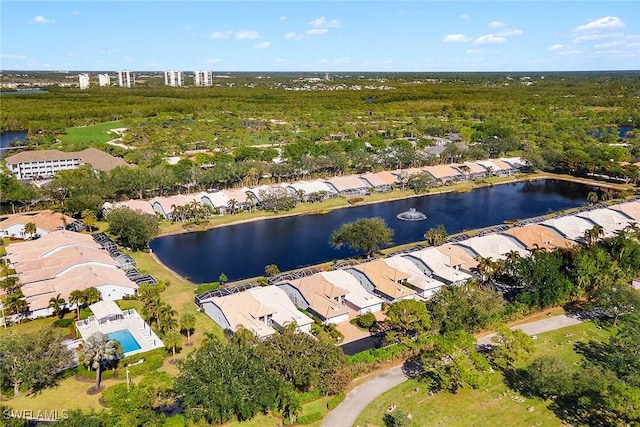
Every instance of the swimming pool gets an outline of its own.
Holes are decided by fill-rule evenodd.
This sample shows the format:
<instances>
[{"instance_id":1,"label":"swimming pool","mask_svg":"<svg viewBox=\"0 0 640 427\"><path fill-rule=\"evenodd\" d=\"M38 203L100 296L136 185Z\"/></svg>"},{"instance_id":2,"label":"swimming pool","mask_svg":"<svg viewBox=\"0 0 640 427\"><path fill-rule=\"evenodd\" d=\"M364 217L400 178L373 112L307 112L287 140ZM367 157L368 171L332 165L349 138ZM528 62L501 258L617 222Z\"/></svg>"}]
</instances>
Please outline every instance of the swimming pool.
<instances>
[{"instance_id":1,"label":"swimming pool","mask_svg":"<svg viewBox=\"0 0 640 427\"><path fill-rule=\"evenodd\" d=\"M134 338L129 330L125 329L117 331L106 334L110 340L116 340L121 344L124 355L125 354L141 349L140 345Z\"/></svg>"}]
</instances>

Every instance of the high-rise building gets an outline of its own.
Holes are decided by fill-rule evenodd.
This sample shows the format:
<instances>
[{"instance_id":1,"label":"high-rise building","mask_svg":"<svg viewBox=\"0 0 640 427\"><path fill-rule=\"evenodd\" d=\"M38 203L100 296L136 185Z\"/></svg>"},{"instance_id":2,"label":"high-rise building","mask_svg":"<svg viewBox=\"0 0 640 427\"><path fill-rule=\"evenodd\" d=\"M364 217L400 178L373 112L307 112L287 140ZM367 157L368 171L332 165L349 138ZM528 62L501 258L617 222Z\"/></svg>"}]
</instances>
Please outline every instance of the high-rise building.
<instances>
[{"instance_id":1,"label":"high-rise building","mask_svg":"<svg viewBox=\"0 0 640 427\"><path fill-rule=\"evenodd\" d=\"M164 74L164 81L165 85L172 86L183 86L183 72L181 71L165 71Z\"/></svg>"},{"instance_id":2,"label":"high-rise building","mask_svg":"<svg viewBox=\"0 0 640 427\"><path fill-rule=\"evenodd\" d=\"M110 78L109 74L98 74L99 84L101 86L110 86Z\"/></svg>"},{"instance_id":3,"label":"high-rise building","mask_svg":"<svg viewBox=\"0 0 640 427\"><path fill-rule=\"evenodd\" d=\"M211 86L212 84L212 72L210 71L194 71L194 85L197 86Z\"/></svg>"},{"instance_id":4,"label":"high-rise building","mask_svg":"<svg viewBox=\"0 0 640 427\"><path fill-rule=\"evenodd\" d=\"M85 73L83 73L78 75L79 81L79 88L82 89L88 89L90 86L90 79L89 74Z\"/></svg>"},{"instance_id":5,"label":"high-rise building","mask_svg":"<svg viewBox=\"0 0 640 427\"><path fill-rule=\"evenodd\" d=\"M118 86L123 87L133 87L135 83L135 76L131 72L127 70L128 71L118 71L117 74Z\"/></svg>"}]
</instances>

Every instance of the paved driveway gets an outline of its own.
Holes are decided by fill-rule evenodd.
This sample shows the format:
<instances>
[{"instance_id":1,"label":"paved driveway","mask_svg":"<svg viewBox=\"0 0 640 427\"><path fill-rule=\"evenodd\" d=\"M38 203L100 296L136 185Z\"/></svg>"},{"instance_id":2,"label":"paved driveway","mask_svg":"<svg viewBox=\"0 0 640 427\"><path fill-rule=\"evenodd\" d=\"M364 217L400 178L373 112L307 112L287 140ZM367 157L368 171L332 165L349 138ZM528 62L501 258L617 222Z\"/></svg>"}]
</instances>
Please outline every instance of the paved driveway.
<instances>
[{"instance_id":1,"label":"paved driveway","mask_svg":"<svg viewBox=\"0 0 640 427\"><path fill-rule=\"evenodd\" d=\"M409 378L405 365L395 367L383 372L355 388L347 394L345 400L329 413L322 423L322 427L352 427L357 418L370 402L386 391L400 384ZM561 315L513 327L512 329L520 329L531 335L567 327L582 322L578 319L564 315ZM496 334L490 334L478 339L478 345L490 344L491 337Z\"/></svg>"}]
</instances>

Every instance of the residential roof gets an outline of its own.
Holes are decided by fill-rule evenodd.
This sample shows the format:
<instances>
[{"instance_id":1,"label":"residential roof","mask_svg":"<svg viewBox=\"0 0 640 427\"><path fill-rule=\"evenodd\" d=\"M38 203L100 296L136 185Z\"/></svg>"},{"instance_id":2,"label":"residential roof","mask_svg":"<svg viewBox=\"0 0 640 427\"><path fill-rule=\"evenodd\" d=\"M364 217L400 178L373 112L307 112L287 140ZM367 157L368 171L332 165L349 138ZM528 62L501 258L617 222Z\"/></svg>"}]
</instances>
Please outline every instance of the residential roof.
<instances>
[{"instance_id":1,"label":"residential roof","mask_svg":"<svg viewBox=\"0 0 640 427\"><path fill-rule=\"evenodd\" d=\"M526 226L511 228L503 233L513 236L525 245L528 250L532 250L536 247L550 250L558 248L568 248L574 245L576 243L563 237L552 229L538 224L524 225Z\"/></svg>"},{"instance_id":2,"label":"residential roof","mask_svg":"<svg viewBox=\"0 0 640 427\"><path fill-rule=\"evenodd\" d=\"M92 312L97 320L103 319L109 317L113 315L122 315L123 313L119 306L113 301L109 300L102 300L90 305L89 308Z\"/></svg>"},{"instance_id":3,"label":"residential roof","mask_svg":"<svg viewBox=\"0 0 640 427\"><path fill-rule=\"evenodd\" d=\"M385 183L389 185L397 184L398 180L398 173L400 173L396 170L397 171L382 171L375 173L376 176Z\"/></svg>"},{"instance_id":4,"label":"residential roof","mask_svg":"<svg viewBox=\"0 0 640 427\"><path fill-rule=\"evenodd\" d=\"M196 195L192 194L190 195L179 195L164 197L156 197L149 202L152 204L158 204L162 209L164 213L170 215L172 212L174 206L184 206L194 201L200 202L200 198Z\"/></svg>"},{"instance_id":5,"label":"residential roof","mask_svg":"<svg viewBox=\"0 0 640 427\"><path fill-rule=\"evenodd\" d=\"M576 241L581 241L584 237L585 231L592 229L595 224L588 220L574 215L570 215L546 220L541 223L540 224L554 228L568 239Z\"/></svg>"},{"instance_id":6,"label":"residential roof","mask_svg":"<svg viewBox=\"0 0 640 427\"><path fill-rule=\"evenodd\" d=\"M222 312L234 333L241 326L253 332L260 338L265 338L275 333L275 330L259 319L259 317L273 314L274 309L261 303L250 292L244 291L221 297L213 297L202 301L203 304L209 302L217 306Z\"/></svg>"},{"instance_id":7,"label":"residential roof","mask_svg":"<svg viewBox=\"0 0 640 427\"><path fill-rule=\"evenodd\" d=\"M105 171L109 171L119 166L131 166L123 158L115 157L103 151L93 148L88 148L77 153L80 158L82 163L91 165L96 170Z\"/></svg>"},{"instance_id":8,"label":"residential roof","mask_svg":"<svg viewBox=\"0 0 640 427\"><path fill-rule=\"evenodd\" d=\"M526 160L520 157L513 157L509 158L500 158L500 160L505 162L516 168L527 166L527 164L528 164Z\"/></svg>"},{"instance_id":9,"label":"residential roof","mask_svg":"<svg viewBox=\"0 0 640 427\"><path fill-rule=\"evenodd\" d=\"M613 210L619 211L638 222L640 222L640 201L636 200L636 201L627 202L614 205L609 208Z\"/></svg>"},{"instance_id":10,"label":"residential roof","mask_svg":"<svg viewBox=\"0 0 640 427\"><path fill-rule=\"evenodd\" d=\"M443 249L439 248L428 248L413 252L404 257L413 257L425 264L428 269L432 271L434 275L443 279L451 283L455 283L470 279L472 276L456 267L461 266L457 262L458 250L464 252L464 255L470 258L468 254L462 250L448 244L448 247ZM468 269L473 268L469 265Z\"/></svg>"},{"instance_id":11,"label":"residential roof","mask_svg":"<svg viewBox=\"0 0 640 427\"><path fill-rule=\"evenodd\" d=\"M247 194L246 194L249 189L248 187L244 187L240 188L229 189L221 190L226 194L230 201L232 199L236 200L236 202L241 203L246 203L247 199Z\"/></svg>"},{"instance_id":12,"label":"residential roof","mask_svg":"<svg viewBox=\"0 0 640 427\"><path fill-rule=\"evenodd\" d=\"M282 327L290 323L295 322L299 328L312 324L313 320L298 310L283 290L273 285L268 286L252 288L246 291L252 294L255 299L275 309L272 318L275 323Z\"/></svg>"},{"instance_id":13,"label":"residential roof","mask_svg":"<svg viewBox=\"0 0 640 427\"><path fill-rule=\"evenodd\" d=\"M5 215L0 218L0 231L4 230L14 225L24 225L30 222L35 224L37 228L47 232L51 232L57 230L74 221L74 218L67 215L49 210L43 210L43 211Z\"/></svg>"},{"instance_id":14,"label":"residential roof","mask_svg":"<svg viewBox=\"0 0 640 427\"><path fill-rule=\"evenodd\" d=\"M428 166L423 169L437 179L455 177L461 175L459 171L448 165L436 165L432 166Z\"/></svg>"},{"instance_id":15,"label":"residential roof","mask_svg":"<svg viewBox=\"0 0 640 427\"><path fill-rule=\"evenodd\" d=\"M454 244L456 245L468 248L480 256L486 258L490 257L494 259L505 259L507 253L514 251L518 252L521 256L526 256L530 253L518 245L515 240L508 236L500 234L489 234L487 235L478 237L474 237Z\"/></svg>"},{"instance_id":16,"label":"residential roof","mask_svg":"<svg viewBox=\"0 0 640 427\"><path fill-rule=\"evenodd\" d=\"M144 200L134 199L130 199L130 200L112 203L109 203L109 205L105 206L107 209L114 208L126 207L132 210L137 211L144 213L155 215L156 213L153 209L152 205L150 201Z\"/></svg>"},{"instance_id":17,"label":"residential roof","mask_svg":"<svg viewBox=\"0 0 640 427\"><path fill-rule=\"evenodd\" d=\"M348 308L335 299L343 297L349 292L334 285L319 274L313 274L313 275L290 281L290 284L300 291L312 310L321 315L325 320L349 312Z\"/></svg>"},{"instance_id":18,"label":"residential roof","mask_svg":"<svg viewBox=\"0 0 640 427\"><path fill-rule=\"evenodd\" d=\"M346 290L345 300L357 307L361 308L365 308L380 304L384 301L377 296L369 293L362 287L354 276L343 270L333 270L335 271L317 273L329 282L337 286Z\"/></svg>"},{"instance_id":19,"label":"residential roof","mask_svg":"<svg viewBox=\"0 0 640 427\"><path fill-rule=\"evenodd\" d=\"M382 176L377 173L366 173L361 175L360 174L360 178L364 180L370 185L373 187L376 187L390 185L391 183L384 179L383 178Z\"/></svg>"},{"instance_id":20,"label":"residential roof","mask_svg":"<svg viewBox=\"0 0 640 427\"><path fill-rule=\"evenodd\" d=\"M39 150L23 151L12 156L7 157L5 161L10 164L25 163L37 161L63 160L68 159L77 159L79 163L90 164L95 170L108 171L118 166L127 166L126 160L111 155L95 148L88 148L78 152L65 152L58 150Z\"/></svg>"},{"instance_id":21,"label":"residential roof","mask_svg":"<svg viewBox=\"0 0 640 427\"><path fill-rule=\"evenodd\" d=\"M469 174L473 174L484 173L486 172L486 170L483 166L478 164L474 162L466 162L454 165L454 166L458 168L462 166L466 166L469 170Z\"/></svg>"},{"instance_id":22,"label":"residential roof","mask_svg":"<svg viewBox=\"0 0 640 427\"><path fill-rule=\"evenodd\" d=\"M490 167L494 172L502 170L507 170L512 169L512 167L506 163L501 161L497 159L489 159L487 160L481 160L475 161L475 163L481 165L487 169Z\"/></svg>"},{"instance_id":23,"label":"residential roof","mask_svg":"<svg viewBox=\"0 0 640 427\"><path fill-rule=\"evenodd\" d=\"M303 190L307 196L312 193L324 191L324 192L331 193L333 192L332 188L327 185L327 183L321 180L314 180L312 181L301 181L294 183L288 184L288 186L296 191Z\"/></svg>"},{"instance_id":24,"label":"residential roof","mask_svg":"<svg viewBox=\"0 0 640 427\"><path fill-rule=\"evenodd\" d=\"M378 259L373 261L367 262L349 267L361 272L367 276L377 290L393 299L402 298L416 293L416 291L400 284L402 282L409 279L409 274L394 268L390 266L381 259Z\"/></svg>"},{"instance_id":25,"label":"residential roof","mask_svg":"<svg viewBox=\"0 0 640 427\"><path fill-rule=\"evenodd\" d=\"M83 234L65 230L57 230L41 237L39 239L21 242L12 243L6 246L7 257L13 262L18 262L22 260L33 259L54 252L58 249L73 246L77 246L100 249L102 247L92 239L91 235Z\"/></svg>"},{"instance_id":26,"label":"residential roof","mask_svg":"<svg viewBox=\"0 0 640 427\"><path fill-rule=\"evenodd\" d=\"M579 213L575 216L588 219L604 228L605 235L610 235L625 228L634 221L630 219L619 211L614 210L607 208L603 208L599 209L596 209Z\"/></svg>"},{"instance_id":27,"label":"residential roof","mask_svg":"<svg viewBox=\"0 0 640 427\"><path fill-rule=\"evenodd\" d=\"M227 207L230 199L225 191L218 191L214 193L206 193L202 194L202 199L208 199L212 206L218 208L223 207Z\"/></svg>"},{"instance_id":28,"label":"residential roof","mask_svg":"<svg viewBox=\"0 0 640 427\"><path fill-rule=\"evenodd\" d=\"M407 281L416 288L426 291L440 288L446 284L432 277L426 275L411 261L399 255L383 259L387 264L392 267L406 272L409 276Z\"/></svg>"},{"instance_id":29,"label":"residential roof","mask_svg":"<svg viewBox=\"0 0 640 427\"><path fill-rule=\"evenodd\" d=\"M338 192L367 188L371 187L366 181L357 176L353 175L345 175L347 176L334 177L325 181L329 183L335 187Z\"/></svg>"}]
</instances>

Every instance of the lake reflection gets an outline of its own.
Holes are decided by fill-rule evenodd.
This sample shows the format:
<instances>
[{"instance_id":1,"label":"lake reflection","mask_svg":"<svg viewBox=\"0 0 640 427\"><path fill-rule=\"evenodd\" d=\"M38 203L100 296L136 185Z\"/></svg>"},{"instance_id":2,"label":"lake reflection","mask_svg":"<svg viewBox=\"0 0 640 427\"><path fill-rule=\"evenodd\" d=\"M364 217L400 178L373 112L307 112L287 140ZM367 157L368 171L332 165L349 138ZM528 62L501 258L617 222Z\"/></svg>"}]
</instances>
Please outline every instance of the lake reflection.
<instances>
[{"instance_id":1,"label":"lake reflection","mask_svg":"<svg viewBox=\"0 0 640 427\"><path fill-rule=\"evenodd\" d=\"M348 257L357 254L347 249L335 250L328 243L331 233L341 225L361 218L382 217L394 231L394 243L398 245L423 240L424 233L430 228L443 224L449 234L503 223L507 220L528 218L583 205L592 186L555 180L536 181L497 185L463 193L452 193L426 196L362 206L339 209L323 215L307 215L272 219L216 228L208 231L161 237L151 242L150 247L162 262L181 275L196 283L217 281L220 274L225 273L230 281L264 275L264 266L275 263L283 271ZM427 220L411 222L399 220L396 215L413 207L426 215Z\"/></svg>"}]
</instances>

